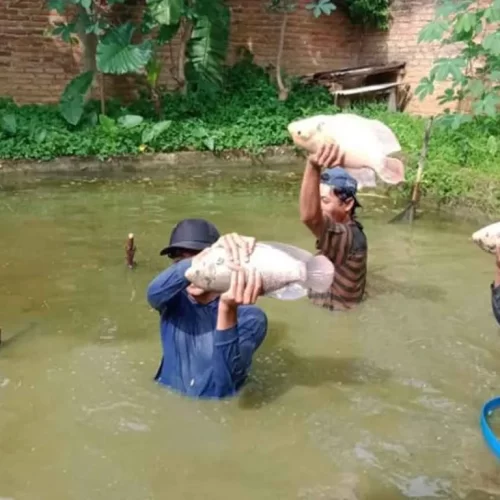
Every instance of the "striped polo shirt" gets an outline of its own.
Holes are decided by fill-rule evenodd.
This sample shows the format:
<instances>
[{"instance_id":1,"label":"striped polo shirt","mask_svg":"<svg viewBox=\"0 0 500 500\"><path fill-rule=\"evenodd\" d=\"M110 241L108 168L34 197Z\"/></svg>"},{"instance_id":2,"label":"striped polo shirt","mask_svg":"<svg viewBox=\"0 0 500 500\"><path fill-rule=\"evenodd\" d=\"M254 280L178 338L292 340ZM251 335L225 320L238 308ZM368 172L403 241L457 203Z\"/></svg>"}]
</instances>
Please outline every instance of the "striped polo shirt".
<instances>
[{"instance_id":1,"label":"striped polo shirt","mask_svg":"<svg viewBox=\"0 0 500 500\"><path fill-rule=\"evenodd\" d=\"M325 218L325 229L321 237L316 243L316 248L320 251L317 253L327 256L335 266L334 280L329 291L322 293L309 292L309 297L314 304L332 310L348 310L363 300L365 292L367 268L367 240L363 231L363 227L356 219L345 223L335 223Z\"/></svg>"}]
</instances>

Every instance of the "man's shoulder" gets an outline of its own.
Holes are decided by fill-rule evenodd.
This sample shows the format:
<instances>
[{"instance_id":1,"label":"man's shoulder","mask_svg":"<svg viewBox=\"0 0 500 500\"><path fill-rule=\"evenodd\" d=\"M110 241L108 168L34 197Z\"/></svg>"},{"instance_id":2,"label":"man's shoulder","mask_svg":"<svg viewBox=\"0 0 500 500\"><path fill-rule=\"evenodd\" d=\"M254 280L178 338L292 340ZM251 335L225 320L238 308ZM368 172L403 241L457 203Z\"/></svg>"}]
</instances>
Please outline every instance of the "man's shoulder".
<instances>
[{"instance_id":1,"label":"man's shoulder","mask_svg":"<svg viewBox=\"0 0 500 500\"><path fill-rule=\"evenodd\" d=\"M325 233L332 233L336 234L351 233L356 236L362 239L366 239L363 226L358 220L351 220L347 222L335 222L328 218L325 218L324 229Z\"/></svg>"}]
</instances>

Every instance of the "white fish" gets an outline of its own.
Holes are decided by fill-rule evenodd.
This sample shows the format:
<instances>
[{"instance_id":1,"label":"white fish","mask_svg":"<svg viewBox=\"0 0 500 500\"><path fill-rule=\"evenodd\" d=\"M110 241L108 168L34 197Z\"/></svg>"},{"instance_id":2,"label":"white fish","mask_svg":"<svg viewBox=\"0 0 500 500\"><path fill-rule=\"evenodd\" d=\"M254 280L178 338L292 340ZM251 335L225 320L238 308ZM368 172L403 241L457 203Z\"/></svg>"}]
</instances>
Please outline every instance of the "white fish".
<instances>
[{"instance_id":1,"label":"white fish","mask_svg":"<svg viewBox=\"0 0 500 500\"><path fill-rule=\"evenodd\" d=\"M489 225L475 232L472 236L472 240L483 250L489 253L496 253L497 242L500 243L500 221Z\"/></svg>"},{"instance_id":2,"label":"white fish","mask_svg":"<svg viewBox=\"0 0 500 500\"><path fill-rule=\"evenodd\" d=\"M343 166L358 182L359 188L376 186L376 174L384 182L391 184L399 184L405 180L405 171L403 163L398 159L387 156L402 150L396 137L390 128L380 121L359 116L355 114L340 113L333 115L319 115L291 122L288 126L288 130L295 144L313 154L317 152L321 145L335 142L361 165L357 169L350 166Z\"/></svg>"},{"instance_id":3,"label":"white fish","mask_svg":"<svg viewBox=\"0 0 500 500\"><path fill-rule=\"evenodd\" d=\"M272 242L257 242L251 255L248 263L241 264L244 269L254 268L261 274L262 280L264 295L282 300L295 300L307 295L308 289L321 293L326 292L331 286L334 276L334 266L329 259L321 255L315 256L304 250L287 244ZM223 246L215 243L199 261L195 260L191 267L186 271L185 276L190 282L202 289L222 293L228 290L230 285L231 271L227 264L227 253Z\"/></svg>"}]
</instances>

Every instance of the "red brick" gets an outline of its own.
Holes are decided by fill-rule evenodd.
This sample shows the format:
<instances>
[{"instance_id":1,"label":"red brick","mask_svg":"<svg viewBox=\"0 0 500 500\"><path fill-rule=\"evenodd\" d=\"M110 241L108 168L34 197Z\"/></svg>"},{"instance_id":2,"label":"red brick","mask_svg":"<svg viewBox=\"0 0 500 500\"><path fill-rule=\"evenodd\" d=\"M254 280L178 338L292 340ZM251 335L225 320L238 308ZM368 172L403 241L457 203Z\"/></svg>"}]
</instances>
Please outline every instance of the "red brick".
<instances>
[{"instance_id":1,"label":"red brick","mask_svg":"<svg viewBox=\"0 0 500 500\"><path fill-rule=\"evenodd\" d=\"M385 33L353 26L341 12L315 19L301 1L296 12L290 15L283 57L283 69L291 74L301 74L350 66L381 63L398 60L407 62L407 80L414 88L422 77L427 75L433 60L440 54L437 44L417 45L417 38L420 30L433 16L435 0L394 0L392 5L393 17L390 31ZM46 10L42 0L0 0L0 65L2 69L0 79L0 95L9 95L19 102L55 102L69 80L78 73L80 51L78 47L71 48L61 41L43 37L43 29L65 17ZM243 46L253 50L256 62L264 65L275 64L281 15L270 13L265 9L264 0L227 0L232 10L231 45L227 60L234 61L238 48ZM108 94L129 98L137 93L136 77L106 77L106 90ZM413 98L408 110L418 113L431 113L436 111L436 101L432 98L422 102ZM171 71L167 70L163 75L163 84L172 85ZM167 64L171 59L169 47L161 51ZM132 11L133 18L140 19L140 6ZM172 51L176 59L178 43L174 41ZM492 0L480 0L486 6Z\"/></svg>"}]
</instances>

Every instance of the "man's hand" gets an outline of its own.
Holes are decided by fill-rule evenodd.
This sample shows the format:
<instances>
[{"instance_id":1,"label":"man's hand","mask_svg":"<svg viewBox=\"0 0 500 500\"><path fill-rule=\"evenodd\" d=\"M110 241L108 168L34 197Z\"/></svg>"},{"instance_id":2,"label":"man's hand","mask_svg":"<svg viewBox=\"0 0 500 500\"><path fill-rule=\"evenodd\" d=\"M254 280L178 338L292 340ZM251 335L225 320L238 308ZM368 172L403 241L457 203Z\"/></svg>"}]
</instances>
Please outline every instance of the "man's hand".
<instances>
[{"instance_id":1,"label":"man's hand","mask_svg":"<svg viewBox=\"0 0 500 500\"><path fill-rule=\"evenodd\" d=\"M339 165L339 166L343 166L345 154L336 143L331 143L329 144L325 144L320 147L316 153L308 157L308 164L320 171L323 167L326 168Z\"/></svg>"},{"instance_id":2,"label":"man's hand","mask_svg":"<svg viewBox=\"0 0 500 500\"><path fill-rule=\"evenodd\" d=\"M231 283L228 291L221 295L220 300L221 304L231 307L236 307L240 305L247 305L254 304L262 292L262 280L260 274L253 268L248 271L248 280L245 279L245 271L241 269L232 272L231 279Z\"/></svg>"},{"instance_id":3,"label":"man's hand","mask_svg":"<svg viewBox=\"0 0 500 500\"><path fill-rule=\"evenodd\" d=\"M220 237L216 244L224 247L231 262L236 266L248 261L254 249L256 241L255 238L251 237L242 236L236 233L230 233Z\"/></svg>"}]
</instances>

